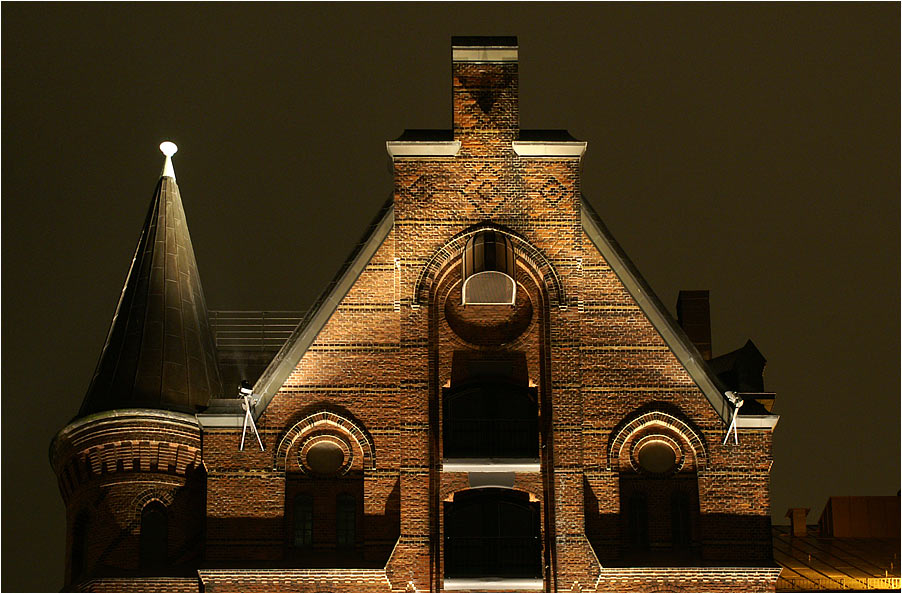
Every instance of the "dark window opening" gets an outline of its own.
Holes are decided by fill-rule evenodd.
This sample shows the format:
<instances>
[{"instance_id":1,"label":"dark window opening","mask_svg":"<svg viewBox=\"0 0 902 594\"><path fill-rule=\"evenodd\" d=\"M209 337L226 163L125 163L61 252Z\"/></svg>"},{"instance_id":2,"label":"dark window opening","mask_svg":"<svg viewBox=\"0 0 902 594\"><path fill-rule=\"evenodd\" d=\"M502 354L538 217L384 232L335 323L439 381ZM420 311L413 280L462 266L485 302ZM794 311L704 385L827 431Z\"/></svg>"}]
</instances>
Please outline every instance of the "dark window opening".
<instances>
[{"instance_id":1,"label":"dark window opening","mask_svg":"<svg viewBox=\"0 0 902 594\"><path fill-rule=\"evenodd\" d=\"M292 546L297 547L308 547L312 545L313 537L313 497L307 494L300 494L294 497L292 515L293 522L292 531Z\"/></svg>"},{"instance_id":2,"label":"dark window opening","mask_svg":"<svg viewBox=\"0 0 902 594\"><path fill-rule=\"evenodd\" d=\"M539 441L537 397L535 389L503 382L489 381L480 382L446 390L444 399L443 422L443 457L448 458L537 458Z\"/></svg>"},{"instance_id":3,"label":"dark window opening","mask_svg":"<svg viewBox=\"0 0 902 594\"><path fill-rule=\"evenodd\" d=\"M629 541L632 548L639 550L645 550L649 548L648 511L648 506L646 498L640 495L635 495L630 498L629 503Z\"/></svg>"},{"instance_id":4,"label":"dark window opening","mask_svg":"<svg viewBox=\"0 0 902 594\"><path fill-rule=\"evenodd\" d=\"M530 502L526 493L504 489L485 488L461 492L455 495L453 502L445 504L445 550L445 576L451 578L484 577L525 578L541 578L541 547L538 503Z\"/></svg>"},{"instance_id":5,"label":"dark window opening","mask_svg":"<svg viewBox=\"0 0 902 594\"><path fill-rule=\"evenodd\" d=\"M77 516L73 526L71 556L71 575L72 581L81 576L85 573L85 550L86 544L88 519L86 513L82 511Z\"/></svg>"},{"instance_id":6,"label":"dark window opening","mask_svg":"<svg viewBox=\"0 0 902 594\"><path fill-rule=\"evenodd\" d=\"M671 509L672 541L674 548L683 548L688 547L691 543L691 511L689 497L683 493L674 493L671 500Z\"/></svg>"},{"instance_id":7,"label":"dark window opening","mask_svg":"<svg viewBox=\"0 0 902 594\"><path fill-rule=\"evenodd\" d=\"M139 548L140 564L141 568L160 568L166 566L167 560L168 530L168 523L166 509L162 503L155 501L146 505L142 511Z\"/></svg>"},{"instance_id":8,"label":"dark window opening","mask_svg":"<svg viewBox=\"0 0 902 594\"><path fill-rule=\"evenodd\" d=\"M356 532L356 499L352 494L342 493L337 497L336 518L336 537L337 545L343 547L350 547L355 544Z\"/></svg>"}]
</instances>

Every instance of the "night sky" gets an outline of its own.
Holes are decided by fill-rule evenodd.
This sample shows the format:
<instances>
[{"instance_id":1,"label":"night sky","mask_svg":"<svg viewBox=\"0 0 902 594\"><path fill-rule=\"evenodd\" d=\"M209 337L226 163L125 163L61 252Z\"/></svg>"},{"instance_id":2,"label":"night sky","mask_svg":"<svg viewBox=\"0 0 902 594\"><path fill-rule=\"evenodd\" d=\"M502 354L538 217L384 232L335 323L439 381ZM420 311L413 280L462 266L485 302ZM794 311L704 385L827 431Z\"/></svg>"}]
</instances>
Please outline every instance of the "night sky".
<instances>
[{"instance_id":1,"label":"night sky","mask_svg":"<svg viewBox=\"0 0 902 594\"><path fill-rule=\"evenodd\" d=\"M684 4L241 5L4 3L2 9L2 356L2 590L57 590L63 585L65 512L47 456L50 439L75 415L94 371L163 161L158 144L171 138L180 148L174 162L209 309L300 310L309 306L335 273L392 189L385 143L407 128L450 128L450 37L454 35L518 35L520 46L520 115L523 128L565 128L589 145L583 161L583 192L672 314L679 289L710 289L714 355L740 347L750 337L768 359L765 388L777 392L771 512L780 524L789 505L811 507L809 522L816 522L828 495L895 495L900 486L900 4Z\"/></svg>"}]
</instances>

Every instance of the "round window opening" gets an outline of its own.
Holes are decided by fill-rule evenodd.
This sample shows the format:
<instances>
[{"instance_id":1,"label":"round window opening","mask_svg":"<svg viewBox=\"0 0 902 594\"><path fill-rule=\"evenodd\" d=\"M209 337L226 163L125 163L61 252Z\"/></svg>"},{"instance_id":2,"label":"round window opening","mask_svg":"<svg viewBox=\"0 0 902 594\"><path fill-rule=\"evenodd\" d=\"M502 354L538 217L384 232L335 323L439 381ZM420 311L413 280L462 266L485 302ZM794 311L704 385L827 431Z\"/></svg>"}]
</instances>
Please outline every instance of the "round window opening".
<instances>
[{"instance_id":1,"label":"round window opening","mask_svg":"<svg viewBox=\"0 0 902 594\"><path fill-rule=\"evenodd\" d=\"M642 469L648 472L657 474L666 473L674 468L676 461L676 455L670 445L660 441L651 441L641 447L637 455L639 464Z\"/></svg>"},{"instance_id":2,"label":"round window opening","mask_svg":"<svg viewBox=\"0 0 902 594\"><path fill-rule=\"evenodd\" d=\"M341 468L344 461L344 453L339 445L328 441L323 441L313 445L306 454L306 464L310 469L319 474L335 474Z\"/></svg>"}]
</instances>

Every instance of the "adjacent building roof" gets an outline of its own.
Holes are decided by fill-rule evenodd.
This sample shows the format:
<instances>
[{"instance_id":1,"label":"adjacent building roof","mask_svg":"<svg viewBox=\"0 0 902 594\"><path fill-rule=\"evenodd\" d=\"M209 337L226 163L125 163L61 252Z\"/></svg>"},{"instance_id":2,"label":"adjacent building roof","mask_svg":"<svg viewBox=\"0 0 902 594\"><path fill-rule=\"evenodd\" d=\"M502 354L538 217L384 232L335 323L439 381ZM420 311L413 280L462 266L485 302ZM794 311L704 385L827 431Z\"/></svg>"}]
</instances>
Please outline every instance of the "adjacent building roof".
<instances>
[{"instance_id":1,"label":"adjacent building roof","mask_svg":"<svg viewBox=\"0 0 902 594\"><path fill-rule=\"evenodd\" d=\"M816 525L809 526L805 536L793 536L790 526L773 526L773 548L774 560L783 568L776 585L777 592L828 590L898 590L900 586L899 562L900 542L899 537L867 538L847 538L822 535Z\"/></svg>"},{"instance_id":2,"label":"adjacent building roof","mask_svg":"<svg viewBox=\"0 0 902 594\"><path fill-rule=\"evenodd\" d=\"M763 372L767 360L752 341L748 340L743 347L709 360L708 364L717 376L719 381L728 389L740 392L764 392Z\"/></svg>"},{"instance_id":3,"label":"adjacent building roof","mask_svg":"<svg viewBox=\"0 0 902 594\"><path fill-rule=\"evenodd\" d=\"M96 370L79 412L78 417L101 411L126 408L152 408L193 413L205 407L211 399L220 395L222 388L206 305L181 199L170 161L171 150L167 155L166 167L155 188L146 219Z\"/></svg>"}]
</instances>

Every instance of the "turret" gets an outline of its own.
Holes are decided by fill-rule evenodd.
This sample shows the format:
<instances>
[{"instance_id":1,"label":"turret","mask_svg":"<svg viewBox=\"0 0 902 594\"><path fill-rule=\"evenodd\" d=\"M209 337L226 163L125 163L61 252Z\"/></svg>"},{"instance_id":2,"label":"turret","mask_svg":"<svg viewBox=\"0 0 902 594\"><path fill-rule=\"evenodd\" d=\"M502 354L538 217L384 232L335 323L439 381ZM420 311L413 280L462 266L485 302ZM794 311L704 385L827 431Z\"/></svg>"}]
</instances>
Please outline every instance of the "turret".
<instances>
[{"instance_id":1,"label":"turret","mask_svg":"<svg viewBox=\"0 0 902 594\"><path fill-rule=\"evenodd\" d=\"M172 162L177 147L166 141L160 147L166 157L96 370L76 418L60 431L51 443L50 456L67 512L66 587L82 589L91 578L127 575L177 575L182 567L189 576L202 551L205 478L202 468L200 429L194 413L204 408L212 398L221 396L222 388L207 310Z\"/></svg>"}]
</instances>

